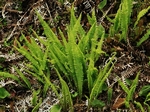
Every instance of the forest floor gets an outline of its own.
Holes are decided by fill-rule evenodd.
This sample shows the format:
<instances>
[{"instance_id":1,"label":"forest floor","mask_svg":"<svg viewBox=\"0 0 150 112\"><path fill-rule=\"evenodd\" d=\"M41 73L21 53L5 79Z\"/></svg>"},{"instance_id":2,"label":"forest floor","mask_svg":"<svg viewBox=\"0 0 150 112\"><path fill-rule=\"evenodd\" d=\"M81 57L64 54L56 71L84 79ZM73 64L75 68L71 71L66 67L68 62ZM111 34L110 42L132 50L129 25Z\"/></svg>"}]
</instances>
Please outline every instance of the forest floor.
<instances>
[{"instance_id":1,"label":"forest floor","mask_svg":"<svg viewBox=\"0 0 150 112\"><path fill-rule=\"evenodd\" d=\"M13 46L17 46L16 44L16 40L22 41L21 40L20 36L22 32L28 39L32 33L31 28L39 34L37 35L43 35L43 29L40 24L34 12L35 8L43 16L45 21L49 24L53 31L57 33L59 27L63 32L65 29L67 24L69 24L70 12L69 8L71 7L72 3L67 2L61 3L57 0L14 0L1 0L0 3L0 65L0 71L12 73L15 73L13 66L20 66L24 67L25 58L16 51ZM150 84L150 68L149 64L150 50L150 38L145 41L138 47L135 45L146 32L150 27L150 11L143 16L140 20L138 24L139 30L138 28L137 34L132 34L132 26L129 30L127 41L119 41L118 36L106 38L103 45L103 49L106 53L110 55L113 51L118 52L116 56L117 60L111 74L109 78L110 84L112 80L113 81L116 74L120 77L124 76L127 80L134 80L138 72L141 71L137 87L133 97L134 101L140 102L144 102L145 97L138 95L142 87ZM5 79L5 88L11 93L11 97L6 99L0 100L0 112L22 112L18 110L26 111L30 112L33 107L29 105L28 101L31 97L31 91L26 88L21 87L15 83L10 81L9 79ZM88 31L90 27L86 15L90 14L91 8L95 8L96 15L98 23L103 25L107 33L111 25L111 24L103 14L97 7L101 0L76 0L75 5L77 9L76 14L78 17L81 12L82 14L82 18L81 23L84 29ZM131 110L135 112L140 112L139 108L136 107L135 104L131 103L131 109L126 109L123 103L126 93L118 86L117 81L113 87L113 94L111 102L104 107L101 111L112 111L117 109L130 111ZM103 9L104 13L106 11L108 16L113 18L119 7L120 0L108 0L107 5ZM137 15L141 10L150 6L150 1L146 0L142 2L138 1L133 9L131 19L132 23L136 21ZM86 111L86 105L84 99L83 102L78 103L77 100L74 105L76 112ZM95 66L99 66L105 63L109 57L105 56L101 56L97 62ZM49 103L48 96L43 102L43 107L41 106L39 110L46 112L44 105L49 105L45 103ZM49 97L52 104L58 102L49 90ZM104 96L99 96L99 99L104 101L107 100L105 93L104 92ZM89 1L91 7L86 9L84 2ZM31 79L31 83L35 86L38 86L35 81ZM147 107L142 106L146 111ZM23 97L24 101L21 100ZM0 83L2 84L2 79ZM95 110L95 112L99 110ZM130 25L133 26L133 24ZM57 84L57 78L56 81Z\"/></svg>"}]
</instances>

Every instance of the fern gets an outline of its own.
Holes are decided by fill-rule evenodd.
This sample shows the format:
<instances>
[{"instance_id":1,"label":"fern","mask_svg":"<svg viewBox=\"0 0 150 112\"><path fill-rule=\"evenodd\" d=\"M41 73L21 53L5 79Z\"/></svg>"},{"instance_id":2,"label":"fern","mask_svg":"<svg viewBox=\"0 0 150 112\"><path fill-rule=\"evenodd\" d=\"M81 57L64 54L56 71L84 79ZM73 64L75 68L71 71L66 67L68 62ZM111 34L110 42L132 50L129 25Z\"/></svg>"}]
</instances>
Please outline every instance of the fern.
<instances>
[{"instance_id":1,"label":"fern","mask_svg":"<svg viewBox=\"0 0 150 112\"><path fill-rule=\"evenodd\" d=\"M96 77L98 73L98 71L96 67L94 67L94 60L90 59L89 60L89 65L87 70L87 74L88 86L89 91L90 93L93 87L94 83L94 82L96 79Z\"/></svg>"},{"instance_id":2,"label":"fern","mask_svg":"<svg viewBox=\"0 0 150 112\"><path fill-rule=\"evenodd\" d=\"M136 27L140 19L150 10L150 5L148 8L141 10L137 16L137 19L134 25L134 29Z\"/></svg>"},{"instance_id":3,"label":"fern","mask_svg":"<svg viewBox=\"0 0 150 112\"><path fill-rule=\"evenodd\" d=\"M139 46L145 41L149 38L150 34L150 29L146 31L148 32L146 33L145 34L139 41L138 43L137 41L137 46Z\"/></svg>"},{"instance_id":4,"label":"fern","mask_svg":"<svg viewBox=\"0 0 150 112\"><path fill-rule=\"evenodd\" d=\"M107 0L104 0L101 2L100 3L98 6L98 7L101 11L107 3Z\"/></svg>"},{"instance_id":5,"label":"fern","mask_svg":"<svg viewBox=\"0 0 150 112\"><path fill-rule=\"evenodd\" d=\"M38 103L36 104L32 110L32 112L37 112L39 108L42 103L42 98L40 98Z\"/></svg>"},{"instance_id":6,"label":"fern","mask_svg":"<svg viewBox=\"0 0 150 112\"><path fill-rule=\"evenodd\" d=\"M130 18L132 10L133 0L123 0L122 5L121 16L120 21L121 19L121 23L122 37L125 41L126 40L128 31L128 26L130 22Z\"/></svg>"},{"instance_id":7,"label":"fern","mask_svg":"<svg viewBox=\"0 0 150 112\"><path fill-rule=\"evenodd\" d=\"M137 106L138 107L140 108L141 112L145 112L145 111L140 102L138 102L134 101L134 102Z\"/></svg>"},{"instance_id":8,"label":"fern","mask_svg":"<svg viewBox=\"0 0 150 112\"><path fill-rule=\"evenodd\" d=\"M26 49L24 47L18 48L14 46L16 49L17 50L23 55L33 64L35 68L34 67L35 70L39 68L38 62L32 57L30 53L28 53Z\"/></svg>"},{"instance_id":9,"label":"fern","mask_svg":"<svg viewBox=\"0 0 150 112\"><path fill-rule=\"evenodd\" d=\"M35 106L38 100L38 94L39 94L41 90L39 88L37 91L33 90L33 94L32 92L33 97L31 101L32 105Z\"/></svg>"},{"instance_id":10,"label":"fern","mask_svg":"<svg viewBox=\"0 0 150 112\"><path fill-rule=\"evenodd\" d=\"M61 50L62 47L62 44L61 43L55 34L48 25L42 18L42 17L38 12L37 14L41 24L44 29L44 33L48 39L49 43L54 42L57 44L57 48L58 46Z\"/></svg>"},{"instance_id":11,"label":"fern","mask_svg":"<svg viewBox=\"0 0 150 112\"><path fill-rule=\"evenodd\" d=\"M74 112L72 99L71 96L68 86L64 80L63 80L61 76L57 70L56 68L56 71L60 80L62 87L62 93L63 95L61 101L62 106L64 110L67 110L70 112ZM69 109L70 110L68 110L68 109Z\"/></svg>"},{"instance_id":12,"label":"fern","mask_svg":"<svg viewBox=\"0 0 150 112\"><path fill-rule=\"evenodd\" d=\"M111 35L113 36L120 31L122 32L121 35L120 41L121 39L122 41L122 39L126 41L128 30L128 26L130 22L130 18L132 10L133 4L132 5L133 0L122 0L121 4L120 5L114 20L114 26L110 29L111 31Z\"/></svg>"},{"instance_id":13,"label":"fern","mask_svg":"<svg viewBox=\"0 0 150 112\"><path fill-rule=\"evenodd\" d=\"M67 33L68 41L65 37L61 30L59 30L59 33L62 38L63 41L61 42L45 21L42 18L39 14L37 14L40 21L44 29L44 32L46 36L46 40L41 39L33 30L33 32L36 38L44 45L44 49L39 46L31 36L30 42L26 39L24 35L22 35L23 39L25 40L25 44L27 47L27 49L21 46L19 42L18 41L19 47L19 48L15 47L18 51L24 55L30 62L31 64L26 65L32 70L25 70L33 76L39 81L44 84L43 93L45 94L49 87L51 87L54 92L55 92L57 96L61 101L61 105L64 105L63 108L66 109L70 106L71 106L71 111L73 111L73 106L71 96L69 92L69 89L66 83L62 78L61 76L63 74L66 76L71 85L71 86L75 86L76 91L77 90L79 98L80 99L82 98L84 81L88 78L88 83L89 91L92 93L90 97L91 99L92 100L97 97L101 90L104 82L110 73L111 70L113 66L110 67L110 70L104 68L103 73L99 72L99 77L97 80L98 70L94 64L98 59L101 54L105 52L103 51L102 50L102 46L105 35L105 33L104 29L101 25L97 25L96 22L96 17L94 12L93 11L92 17L88 17L91 22L92 26L87 34L85 32L82 27L80 23L81 19L81 14L78 19L75 17L73 8L72 7L71 14L70 25L67 26ZM55 68L60 80L62 87L62 92L63 96L61 99L60 97L55 86L51 83L50 78L50 73L48 65L48 63L52 63L50 64ZM26 78L19 72L18 72L22 78L26 85L30 87ZM108 69L110 65L112 61L112 59L106 67ZM100 83L100 87L98 87L98 84L101 79L103 81ZM61 75L59 73L63 73ZM103 75L106 74L105 76Z\"/></svg>"},{"instance_id":14,"label":"fern","mask_svg":"<svg viewBox=\"0 0 150 112\"><path fill-rule=\"evenodd\" d=\"M87 14L88 22L91 24L89 25L93 25L96 21L97 23L96 17L94 9L92 12L92 16L88 15Z\"/></svg>"},{"instance_id":15,"label":"fern","mask_svg":"<svg viewBox=\"0 0 150 112\"><path fill-rule=\"evenodd\" d=\"M150 103L149 105L150 99L150 91L146 96L146 98L144 102L144 103L148 108L149 111L150 109Z\"/></svg>"},{"instance_id":16,"label":"fern","mask_svg":"<svg viewBox=\"0 0 150 112\"><path fill-rule=\"evenodd\" d=\"M49 77L48 79L45 75L43 76L45 80L45 85L46 85L50 86L55 93L58 98L60 99L60 95L59 95L57 90L54 84L50 82L52 81L49 80ZM46 91L43 92L46 93Z\"/></svg>"},{"instance_id":17,"label":"fern","mask_svg":"<svg viewBox=\"0 0 150 112\"><path fill-rule=\"evenodd\" d=\"M114 54L111 58L110 60L106 65L103 70L100 70L100 72L94 85L90 94L90 96L89 103L90 103L94 100L96 99L98 95L102 92L103 88L103 85L105 81L109 75L114 65L112 64L112 60L113 61L116 54L115 52ZM92 104L88 105L90 106Z\"/></svg>"},{"instance_id":18,"label":"fern","mask_svg":"<svg viewBox=\"0 0 150 112\"><path fill-rule=\"evenodd\" d=\"M118 11L117 9L117 13L114 20L114 24L112 30L114 31L111 32L114 37L115 33L117 33L120 27L120 23L121 25L120 20L121 16L120 18L121 14L121 6L120 4Z\"/></svg>"},{"instance_id":19,"label":"fern","mask_svg":"<svg viewBox=\"0 0 150 112\"><path fill-rule=\"evenodd\" d=\"M10 97L12 95L5 89L6 88L0 87L0 98L1 100L7 98L5 97Z\"/></svg>"},{"instance_id":20,"label":"fern","mask_svg":"<svg viewBox=\"0 0 150 112\"><path fill-rule=\"evenodd\" d=\"M21 84L20 80L19 79L16 75L5 72L0 72L0 77L6 78L10 78L16 81L20 84Z\"/></svg>"},{"instance_id":21,"label":"fern","mask_svg":"<svg viewBox=\"0 0 150 112\"><path fill-rule=\"evenodd\" d=\"M140 72L138 72L135 79L133 81L129 89L124 83L119 80L119 84L126 93L127 94L125 103L126 107L128 107L129 109L130 105L129 102L132 100L134 92L135 92L136 87L138 83L138 78L140 74Z\"/></svg>"},{"instance_id":22,"label":"fern","mask_svg":"<svg viewBox=\"0 0 150 112\"><path fill-rule=\"evenodd\" d=\"M93 39L91 41L91 49L90 53L88 57L89 65L87 71L87 75L88 83L89 91L90 93L93 86L93 84L97 76L98 72L97 68L93 67L96 65L94 65L97 60L102 53L105 53L100 49L102 49L102 45L104 37L104 33L102 36L101 34L101 38L99 42L97 42L97 38L95 37L99 37L95 34L98 34L96 32L98 32L98 31L97 29L94 35Z\"/></svg>"},{"instance_id":23,"label":"fern","mask_svg":"<svg viewBox=\"0 0 150 112\"><path fill-rule=\"evenodd\" d=\"M65 63L61 63L61 61L60 62L61 58L59 58L55 55L55 53L52 51L49 53L49 56L51 58L51 61L50 61L53 65L55 65L57 69L57 68L61 71L66 75L66 77L68 77L68 73L66 67L65 67L65 63L67 63L67 61ZM60 56L61 57L61 56ZM60 59L60 60L59 60ZM63 59L62 60L63 60ZM52 61L53 60L53 61Z\"/></svg>"},{"instance_id":24,"label":"fern","mask_svg":"<svg viewBox=\"0 0 150 112\"><path fill-rule=\"evenodd\" d=\"M95 37L97 37L95 33L96 27L96 23L94 23L91 27L86 36L83 37L79 43L79 46L83 53L84 52L87 50L87 51L90 50L91 46L91 39Z\"/></svg>"},{"instance_id":25,"label":"fern","mask_svg":"<svg viewBox=\"0 0 150 112\"><path fill-rule=\"evenodd\" d=\"M119 84L126 93L127 93L129 92L129 88L125 85L127 84L123 84L125 83L120 80L118 80Z\"/></svg>"},{"instance_id":26,"label":"fern","mask_svg":"<svg viewBox=\"0 0 150 112\"><path fill-rule=\"evenodd\" d=\"M16 67L15 69L20 76L22 80L23 78L23 80L27 86L27 87L31 89L31 85L29 81L24 75L22 72L20 72Z\"/></svg>"},{"instance_id":27,"label":"fern","mask_svg":"<svg viewBox=\"0 0 150 112\"><path fill-rule=\"evenodd\" d=\"M73 61L75 73L74 76L75 74L76 81L75 79L76 83L75 81L79 94L80 99L82 96L82 90L83 84L84 72L84 68L85 64L84 66L85 63L83 55L80 51L78 47L77 47L73 49L72 48L73 60Z\"/></svg>"},{"instance_id":28,"label":"fern","mask_svg":"<svg viewBox=\"0 0 150 112\"><path fill-rule=\"evenodd\" d=\"M133 81L129 91L127 94L126 101L125 103L128 108L129 106L129 101L132 100L134 92L135 92L136 87L138 84L138 78L140 74L140 73L139 71L136 77Z\"/></svg>"},{"instance_id":29,"label":"fern","mask_svg":"<svg viewBox=\"0 0 150 112\"><path fill-rule=\"evenodd\" d=\"M108 88L107 94L108 96L108 101L110 104L113 94L113 89L112 88Z\"/></svg>"},{"instance_id":30,"label":"fern","mask_svg":"<svg viewBox=\"0 0 150 112\"><path fill-rule=\"evenodd\" d=\"M19 48L15 47L18 51L24 55L30 62L31 63L26 66L31 70L25 70L25 71L33 76L39 81L44 84L43 95L46 95L46 93L49 87L51 87L54 92L55 92L59 99L59 97L58 93L55 87L50 81L49 78L50 80L50 74L49 69L51 69L47 66L48 64L49 49L50 45L46 44L47 45L45 49L45 50L38 45L33 38L33 37L30 38L30 42L26 39L24 35L22 35L23 39L25 40L25 44L27 47L27 49L26 49L22 46L19 44ZM18 70L16 69L18 73L21 77L22 79L29 88L31 87L31 86L29 82L25 76ZM44 44L46 43L40 39L43 43ZM39 38L37 35L35 36Z\"/></svg>"}]
</instances>

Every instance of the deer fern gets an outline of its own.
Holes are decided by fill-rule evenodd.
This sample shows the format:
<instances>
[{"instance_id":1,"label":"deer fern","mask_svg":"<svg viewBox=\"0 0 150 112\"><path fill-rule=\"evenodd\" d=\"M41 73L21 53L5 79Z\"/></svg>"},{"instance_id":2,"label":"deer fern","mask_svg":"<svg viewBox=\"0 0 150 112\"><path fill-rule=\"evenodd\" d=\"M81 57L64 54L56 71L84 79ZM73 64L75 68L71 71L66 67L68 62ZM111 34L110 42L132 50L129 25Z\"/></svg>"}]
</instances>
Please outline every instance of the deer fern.
<instances>
[{"instance_id":1,"label":"deer fern","mask_svg":"<svg viewBox=\"0 0 150 112\"><path fill-rule=\"evenodd\" d=\"M129 102L132 100L133 96L135 90L137 85L138 85L138 78L140 74L140 72L138 72L135 79L133 81L129 89L123 82L119 80L119 84L126 93L127 94L125 104L127 107L131 107L130 106Z\"/></svg>"},{"instance_id":2,"label":"deer fern","mask_svg":"<svg viewBox=\"0 0 150 112\"><path fill-rule=\"evenodd\" d=\"M113 36L120 31L121 31L121 35L120 40L125 40L125 42L127 37L128 31L128 26L130 22L130 18L132 10L133 4L132 5L133 0L122 0L116 15L114 20L114 24L112 28L111 30L110 28L110 32L112 29L111 35L113 35Z\"/></svg>"},{"instance_id":3,"label":"deer fern","mask_svg":"<svg viewBox=\"0 0 150 112\"><path fill-rule=\"evenodd\" d=\"M141 18L150 10L150 5L148 8L141 10L137 16L137 19L134 25L134 29L135 28Z\"/></svg>"},{"instance_id":4,"label":"deer fern","mask_svg":"<svg viewBox=\"0 0 150 112\"><path fill-rule=\"evenodd\" d=\"M102 91L103 89L103 85L105 81L110 74L111 71L113 67L114 66L112 61L113 61L116 54L115 52L114 54L111 58L109 62L105 65L104 69L100 70L100 71L98 75L97 80L95 82L91 92L90 95L89 104L90 102L89 106L91 106L92 100L93 102Z\"/></svg>"},{"instance_id":5,"label":"deer fern","mask_svg":"<svg viewBox=\"0 0 150 112\"><path fill-rule=\"evenodd\" d=\"M60 101L61 101L61 104L64 110L69 110L67 111L73 112L74 111L73 108L73 104L71 96L68 85L67 84L62 78L58 71L57 72L57 68L56 71L60 80L62 87L62 95L63 95Z\"/></svg>"}]
</instances>

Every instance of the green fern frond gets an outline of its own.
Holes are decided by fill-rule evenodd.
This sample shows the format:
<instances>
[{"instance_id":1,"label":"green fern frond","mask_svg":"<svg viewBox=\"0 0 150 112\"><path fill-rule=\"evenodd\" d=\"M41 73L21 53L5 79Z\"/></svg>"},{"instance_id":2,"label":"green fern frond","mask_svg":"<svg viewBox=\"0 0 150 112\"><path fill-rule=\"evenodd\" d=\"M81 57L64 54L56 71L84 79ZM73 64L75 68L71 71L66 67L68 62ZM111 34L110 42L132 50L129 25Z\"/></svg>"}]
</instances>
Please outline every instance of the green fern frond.
<instances>
[{"instance_id":1,"label":"green fern frond","mask_svg":"<svg viewBox=\"0 0 150 112\"><path fill-rule=\"evenodd\" d=\"M101 11L107 3L107 0L104 0L100 2L98 6L98 7Z\"/></svg>"},{"instance_id":2,"label":"green fern frond","mask_svg":"<svg viewBox=\"0 0 150 112\"><path fill-rule=\"evenodd\" d=\"M98 71L96 67L94 67L94 63L95 64L93 59L90 58L89 61L88 70L87 68L87 73L88 87L90 94L93 87L94 82L96 79L96 77L98 73Z\"/></svg>"},{"instance_id":3,"label":"green fern frond","mask_svg":"<svg viewBox=\"0 0 150 112\"><path fill-rule=\"evenodd\" d=\"M128 107L130 107L129 101L133 99L133 95L138 84L138 80L140 73L141 72L138 72L135 79L133 80L132 85L131 85L129 90L127 94L125 105Z\"/></svg>"},{"instance_id":4,"label":"green fern frond","mask_svg":"<svg viewBox=\"0 0 150 112\"><path fill-rule=\"evenodd\" d=\"M95 10L92 11L92 16L88 15L87 14L88 21L90 24L91 25L92 25L97 22L95 12Z\"/></svg>"},{"instance_id":5,"label":"green fern frond","mask_svg":"<svg viewBox=\"0 0 150 112\"><path fill-rule=\"evenodd\" d=\"M120 23L121 9L121 5L120 5L118 10L117 11L114 21L114 25L112 29L114 30L111 32L114 37L115 33L117 33L119 29L121 23Z\"/></svg>"},{"instance_id":6,"label":"green fern frond","mask_svg":"<svg viewBox=\"0 0 150 112\"><path fill-rule=\"evenodd\" d=\"M53 45L53 51L51 51L55 54L62 64L66 63L67 61L67 57L64 51L63 53L62 50L58 48L54 43Z\"/></svg>"},{"instance_id":7,"label":"green fern frond","mask_svg":"<svg viewBox=\"0 0 150 112\"><path fill-rule=\"evenodd\" d=\"M98 36L95 34L96 30L96 23L94 23L91 27L87 34L86 33L86 37L85 35L81 40L80 39L79 46L83 53L84 52L86 51L84 50L89 50L91 47L91 39Z\"/></svg>"},{"instance_id":8,"label":"green fern frond","mask_svg":"<svg viewBox=\"0 0 150 112\"><path fill-rule=\"evenodd\" d=\"M60 99L60 95L59 95L57 90L55 86L49 79L49 78L44 75L43 76L45 80L45 84L46 84L52 88L52 89L55 93L58 99Z\"/></svg>"},{"instance_id":9,"label":"green fern frond","mask_svg":"<svg viewBox=\"0 0 150 112\"><path fill-rule=\"evenodd\" d=\"M62 71L66 76L68 73L64 65L64 63L61 63L57 56L56 56L54 52L53 53L52 51L48 54L51 59L52 60L53 60L52 64L56 66L56 68L57 68Z\"/></svg>"},{"instance_id":10,"label":"green fern frond","mask_svg":"<svg viewBox=\"0 0 150 112\"><path fill-rule=\"evenodd\" d=\"M130 22L131 12L132 12L133 2L132 4L133 0L123 0L122 5L121 16L120 17L121 25L122 35L122 39L124 39L126 41L127 36L128 32L128 26Z\"/></svg>"},{"instance_id":11,"label":"green fern frond","mask_svg":"<svg viewBox=\"0 0 150 112\"><path fill-rule=\"evenodd\" d=\"M27 48L30 52L30 56L31 55L36 58L37 57L41 59L43 56L43 55L42 51L40 47L37 43L38 42L34 42L36 41L31 37L30 36L30 40L26 40L28 39L22 34L21 38L22 37L25 41L25 46L26 44ZM29 48L30 49L28 49L28 48Z\"/></svg>"},{"instance_id":12,"label":"green fern frond","mask_svg":"<svg viewBox=\"0 0 150 112\"><path fill-rule=\"evenodd\" d=\"M77 39L75 38L80 39L79 37L83 37L85 34L86 33L81 24L80 25L81 19L81 15L82 17L81 13L80 15L77 20L77 18L76 18L74 10L74 7L72 7L71 12L70 24L68 26L68 41L70 39L74 39L72 38Z\"/></svg>"},{"instance_id":13,"label":"green fern frond","mask_svg":"<svg viewBox=\"0 0 150 112\"><path fill-rule=\"evenodd\" d=\"M56 35L49 26L43 19L41 15L37 12L38 18L39 19L41 24L44 29L44 33L48 39L49 42L55 42L60 49L61 49L62 45L60 41L57 37Z\"/></svg>"},{"instance_id":14,"label":"green fern frond","mask_svg":"<svg viewBox=\"0 0 150 112\"><path fill-rule=\"evenodd\" d=\"M62 89L62 95L63 95L61 100L60 100L64 110L68 110L70 112L74 112L72 99L71 96L68 85L67 84L62 78L57 69L55 68L56 71L61 83Z\"/></svg>"},{"instance_id":15,"label":"green fern frond","mask_svg":"<svg viewBox=\"0 0 150 112\"><path fill-rule=\"evenodd\" d=\"M67 31L68 35L68 42L71 42L76 43L76 39L81 39L79 38L78 37L78 33L80 36L80 30L79 30L81 26L80 22L81 20L81 14L77 20L74 25L69 24L71 25L68 27L68 33Z\"/></svg>"},{"instance_id":16,"label":"green fern frond","mask_svg":"<svg viewBox=\"0 0 150 112\"><path fill-rule=\"evenodd\" d=\"M89 103L93 101L93 100L97 98L98 95L102 92L103 88L102 88L105 81L110 74L111 71L114 65L112 61L113 61L116 54L115 52L114 54L111 58L110 60L106 65L103 70L100 70L100 72L94 85L90 94L90 96Z\"/></svg>"},{"instance_id":17,"label":"green fern frond","mask_svg":"<svg viewBox=\"0 0 150 112\"><path fill-rule=\"evenodd\" d=\"M150 6L145 9L141 10L137 16L137 19L134 25L134 29L135 28L141 18L150 10Z\"/></svg>"},{"instance_id":18,"label":"green fern frond","mask_svg":"<svg viewBox=\"0 0 150 112\"><path fill-rule=\"evenodd\" d=\"M119 82L118 80L119 84L124 91L126 92L127 96L125 102L126 107L128 107L129 109L130 105L129 102L131 102L129 101L133 99L133 95L135 91L136 87L138 84L138 78L140 74L140 72L138 72L135 79L133 81L131 86L130 87L129 89L123 82L119 80Z\"/></svg>"},{"instance_id":19,"label":"green fern frond","mask_svg":"<svg viewBox=\"0 0 150 112\"><path fill-rule=\"evenodd\" d=\"M126 93L130 92L129 91L129 88L120 80L118 80L119 84Z\"/></svg>"},{"instance_id":20,"label":"green fern frond","mask_svg":"<svg viewBox=\"0 0 150 112\"><path fill-rule=\"evenodd\" d=\"M150 29L148 29L146 33L145 33L143 37L142 36L140 40L139 41L138 43L137 41L137 46L139 46L145 41L149 38L150 34Z\"/></svg>"},{"instance_id":21,"label":"green fern frond","mask_svg":"<svg viewBox=\"0 0 150 112\"><path fill-rule=\"evenodd\" d=\"M32 29L33 34L35 37L36 38L37 38L40 43L46 46L48 45L48 43L45 36L45 39L41 38L40 39L40 35L39 37L36 32L33 30Z\"/></svg>"},{"instance_id":22,"label":"green fern frond","mask_svg":"<svg viewBox=\"0 0 150 112\"><path fill-rule=\"evenodd\" d=\"M80 99L82 96L82 89L83 85L84 73L84 67L85 63L84 58L82 53L78 47L76 47L72 49L73 59L73 65L74 63L73 67L74 65L75 75L74 73L75 77L76 81L75 79L77 86L76 84L79 94Z\"/></svg>"},{"instance_id":23,"label":"green fern frond","mask_svg":"<svg viewBox=\"0 0 150 112\"><path fill-rule=\"evenodd\" d=\"M31 83L30 82L24 75L20 70L15 67L15 69L20 76L23 81L24 81L27 86L27 87L31 89Z\"/></svg>"},{"instance_id":24,"label":"green fern frond","mask_svg":"<svg viewBox=\"0 0 150 112\"><path fill-rule=\"evenodd\" d=\"M36 77L34 78L38 80L37 81L41 82L39 83L44 83L46 81L43 80L43 76L42 78L38 73L37 75L38 70L37 73L35 70L35 73L32 72L26 69L25 70L26 72L30 74L34 77ZM29 66L29 68L30 68L30 67Z\"/></svg>"},{"instance_id":25,"label":"green fern frond","mask_svg":"<svg viewBox=\"0 0 150 112\"><path fill-rule=\"evenodd\" d=\"M36 56L33 52L33 57L29 51L28 53L28 50L21 46L18 48L15 46L13 47L17 50L23 55L33 64L35 68L33 69L38 69L40 67L36 59L35 58ZM18 43L19 43L19 42L18 41ZM28 43L28 45L29 45L29 44Z\"/></svg>"},{"instance_id":26,"label":"green fern frond","mask_svg":"<svg viewBox=\"0 0 150 112\"><path fill-rule=\"evenodd\" d=\"M19 82L20 85L21 83L18 77L13 74L12 74L5 72L0 72L0 77L6 78L10 78L18 82Z\"/></svg>"},{"instance_id":27,"label":"green fern frond","mask_svg":"<svg viewBox=\"0 0 150 112\"><path fill-rule=\"evenodd\" d=\"M121 35L121 36L120 40L124 39L126 41L127 36L128 32L128 26L130 22L130 19L132 11L133 3L132 4L133 0L122 0L121 4L120 5L114 20L114 25L112 30L111 28L112 32L111 30L112 37L113 36L120 31L122 32Z\"/></svg>"},{"instance_id":28,"label":"green fern frond","mask_svg":"<svg viewBox=\"0 0 150 112\"><path fill-rule=\"evenodd\" d=\"M141 103L139 102L134 101L134 103L135 103L137 107L139 107L141 112L145 112L145 111Z\"/></svg>"},{"instance_id":29,"label":"green fern frond","mask_svg":"<svg viewBox=\"0 0 150 112\"><path fill-rule=\"evenodd\" d=\"M99 42L96 44L95 49L95 62L96 62L101 54L105 54L105 53L102 49L103 41L105 37L105 31L101 30L101 32L98 30L99 33L103 33L100 35L99 36L101 37ZM100 30L101 27L102 26L98 27Z\"/></svg>"},{"instance_id":30,"label":"green fern frond","mask_svg":"<svg viewBox=\"0 0 150 112\"><path fill-rule=\"evenodd\" d=\"M59 29L59 33L62 39L63 44L66 48L67 42L67 41L62 31Z\"/></svg>"}]
</instances>

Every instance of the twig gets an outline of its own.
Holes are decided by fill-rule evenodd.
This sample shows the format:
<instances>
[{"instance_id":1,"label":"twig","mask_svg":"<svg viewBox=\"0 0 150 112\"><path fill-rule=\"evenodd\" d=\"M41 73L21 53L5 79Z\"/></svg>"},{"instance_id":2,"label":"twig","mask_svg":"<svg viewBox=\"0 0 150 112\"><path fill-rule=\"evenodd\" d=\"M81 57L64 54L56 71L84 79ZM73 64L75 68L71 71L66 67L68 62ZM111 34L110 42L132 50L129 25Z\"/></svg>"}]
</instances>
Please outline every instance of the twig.
<instances>
[{"instance_id":1,"label":"twig","mask_svg":"<svg viewBox=\"0 0 150 112\"><path fill-rule=\"evenodd\" d=\"M3 8L2 9L2 17L5 18L5 15L6 7L11 5L12 3L11 2L7 2Z\"/></svg>"},{"instance_id":2,"label":"twig","mask_svg":"<svg viewBox=\"0 0 150 112\"><path fill-rule=\"evenodd\" d=\"M20 19L18 20L11 33L6 39L6 41L9 41L13 35L17 28L17 26L20 26L21 21L22 21L26 14L30 11L32 7L39 3L43 1L44 0L40 0L35 3L29 8L28 9Z\"/></svg>"},{"instance_id":3,"label":"twig","mask_svg":"<svg viewBox=\"0 0 150 112\"><path fill-rule=\"evenodd\" d=\"M4 7L0 7L1 10L5 10L12 13L17 13L22 14L24 12L16 10L12 9L7 9ZM3 13L4 13L4 12L3 11Z\"/></svg>"},{"instance_id":4,"label":"twig","mask_svg":"<svg viewBox=\"0 0 150 112\"><path fill-rule=\"evenodd\" d=\"M116 3L116 0L115 0L108 9L105 13L100 19L100 25L102 23L104 19L107 15L109 11L113 8L115 3Z\"/></svg>"}]
</instances>

